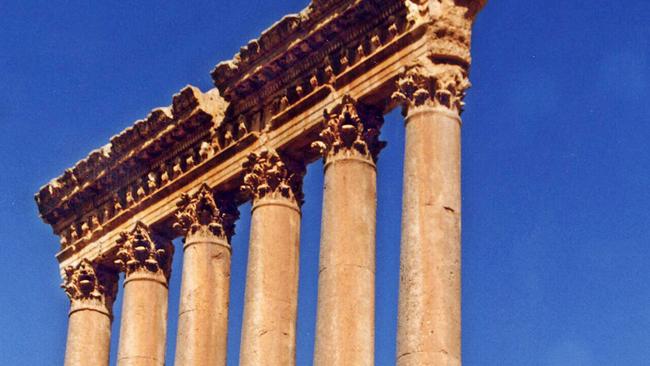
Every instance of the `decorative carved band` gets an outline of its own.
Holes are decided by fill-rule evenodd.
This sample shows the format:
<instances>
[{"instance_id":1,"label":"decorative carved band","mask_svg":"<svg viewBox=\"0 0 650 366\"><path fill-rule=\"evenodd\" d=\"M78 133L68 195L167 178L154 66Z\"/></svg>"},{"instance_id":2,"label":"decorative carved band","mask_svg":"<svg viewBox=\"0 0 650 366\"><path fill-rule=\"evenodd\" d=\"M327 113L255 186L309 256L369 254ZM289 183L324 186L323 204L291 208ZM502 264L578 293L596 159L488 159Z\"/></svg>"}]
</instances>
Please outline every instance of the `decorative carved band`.
<instances>
[{"instance_id":1,"label":"decorative carved band","mask_svg":"<svg viewBox=\"0 0 650 366\"><path fill-rule=\"evenodd\" d=\"M243 193L257 200L267 197L277 198L282 197L292 200L301 205L303 200L302 185L302 178L304 174L304 166L296 164L288 167L275 150L270 148L264 148L258 153L251 153L248 157L248 161L243 164L243 168L245 172L244 180L241 189Z\"/></svg>"},{"instance_id":2,"label":"decorative carved band","mask_svg":"<svg viewBox=\"0 0 650 366\"><path fill-rule=\"evenodd\" d=\"M168 277L170 273L173 248L170 243L161 245L157 243L152 238L149 228L141 222L137 222L134 229L129 232L124 232L120 233L120 237L117 241L117 249L116 258L114 262L127 276L137 271L147 271L155 273L161 270Z\"/></svg>"},{"instance_id":3,"label":"decorative carved band","mask_svg":"<svg viewBox=\"0 0 650 366\"><path fill-rule=\"evenodd\" d=\"M435 64L431 63L426 65L418 64L408 67L399 78L397 82L397 91L392 96L395 101L402 104L407 114L409 109L425 106L432 107L445 107L459 114L463 113L464 105L464 99L466 91L471 85L468 79L466 70L461 66L450 64Z\"/></svg>"},{"instance_id":4,"label":"decorative carved band","mask_svg":"<svg viewBox=\"0 0 650 366\"><path fill-rule=\"evenodd\" d=\"M64 283L61 285L72 302L93 301L98 301L110 309L115 298L117 290L117 283L118 277L116 273L103 268L99 268L87 259L83 259L76 267L70 266L65 269Z\"/></svg>"},{"instance_id":5,"label":"decorative carved band","mask_svg":"<svg viewBox=\"0 0 650 366\"><path fill-rule=\"evenodd\" d=\"M234 233L235 222L239 217L239 212L233 199L224 199L217 202L211 190L207 184L203 184L196 193L192 197L188 194L183 194L177 204L179 210L176 214L176 221L173 226L176 231L183 235L192 235L202 232L208 232L216 236L229 240Z\"/></svg>"},{"instance_id":6,"label":"decorative carved band","mask_svg":"<svg viewBox=\"0 0 650 366\"><path fill-rule=\"evenodd\" d=\"M316 149L324 158L326 162L339 157L353 156L376 160L380 151L385 147L386 143L379 140L380 129L383 124L383 117L380 111L361 106L347 94L343 99L341 111L337 113L324 112L323 130L319 134L320 139L312 144L312 148Z\"/></svg>"}]
</instances>

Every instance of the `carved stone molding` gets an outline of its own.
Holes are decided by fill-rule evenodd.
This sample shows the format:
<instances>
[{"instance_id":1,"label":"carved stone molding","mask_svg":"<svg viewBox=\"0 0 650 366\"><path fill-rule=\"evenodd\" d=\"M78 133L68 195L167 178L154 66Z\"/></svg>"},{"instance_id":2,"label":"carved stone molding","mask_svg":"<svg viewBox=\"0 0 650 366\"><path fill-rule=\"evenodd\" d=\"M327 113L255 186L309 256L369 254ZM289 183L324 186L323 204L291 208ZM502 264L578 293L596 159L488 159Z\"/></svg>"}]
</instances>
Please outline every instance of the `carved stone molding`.
<instances>
[{"instance_id":1,"label":"carved stone molding","mask_svg":"<svg viewBox=\"0 0 650 366\"><path fill-rule=\"evenodd\" d=\"M312 144L312 148L316 149L324 158L326 163L338 158L351 157L358 157L376 161L379 153L387 143L379 140L380 129L383 124L383 117L380 111L365 107L359 104L347 94L343 97L341 110L336 113L324 112L323 130L319 134L320 139Z\"/></svg>"},{"instance_id":2,"label":"carved stone molding","mask_svg":"<svg viewBox=\"0 0 650 366\"><path fill-rule=\"evenodd\" d=\"M300 14L288 16L267 30L256 40L241 48L240 52L231 60L219 63L212 74L214 82L224 98L229 101L234 120L241 114L263 116L264 124L272 122L273 129L284 123L289 115L321 98L338 85L350 81L350 74L364 69L364 64L410 29L406 24L404 0L363 0L336 0L323 7L314 2Z\"/></svg>"},{"instance_id":3,"label":"carved stone molding","mask_svg":"<svg viewBox=\"0 0 650 366\"><path fill-rule=\"evenodd\" d=\"M216 200L209 186L204 183L194 195L183 194L177 203L178 211L175 216L177 221L173 224L174 229L179 233L186 236L193 235L203 232L206 232L229 241L234 233L235 222L239 217L239 212L233 199L228 199Z\"/></svg>"},{"instance_id":4,"label":"carved stone molding","mask_svg":"<svg viewBox=\"0 0 650 366\"><path fill-rule=\"evenodd\" d=\"M117 241L117 251L114 262L127 276L138 271L146 271L154 273L161 271L168 277L170 273L173 250L171 243L167 242L161 244L160 241L155 241L152 237L150 230L146 225L138 221L132 231L120 233L120 237Z\"/></svg>"},{"instance_id":5,"label":"carved stone molding","mask_svg":"<svg viewBox=\"0 0 650 366\"><path fill-rule=\"evenodd\" d=\"M122 214L129 214L135 207L155 193L191 170L197 165L218 153L215 149L205 150L205 144L212 140L218 140L224 131L220 128L227 105L216 89L203 93L195 87L188 86L175 95L171 106L154 110L145 118L111 139L110 144L96 151L41 189L36 198L42 218L53 226L61 238L62 246L75 245L77 241L90 242L96 231L98 235L103 231L105 224ZM82 229L77 237L73 237L73 230L67 230L71 224ZM88 205L91 201L97 204Z\"/></svg>"},{"instance_id":6,"label":"carved stone molding","mask_svg":"<svg viewBox=\"0 0 650 366\"><path fill-rule=\"evenodd\" d=\"M117 285L118 277L116 273L104 268L100 268L87 259L82 259L80 263L75 267L69 266L65 268L64 282L61 286L73 303L86 302L97 302L104 305L110 309L117 293Z\"/></svg>"},{"instance_id":7,"label":"carved stone molding","mask_svg":"<svg viewBox=\"0 0 650 366\"><path fill-rule=\"evenodd\" d=\"M259 200L263 198L285 198L291 200L295 200L297 204L302 204L303 197L302 188L302 178L304 174L304 166L297 164L292 164L288 166L274 149L268 148L264 148L259 152L250 154L247 161L242 165L245 173L241 191L254 200Z\"/></svg>"},{"instance_id":8,"label":"carved stone molding","mask_svg":"<svg viewBox=\"0 0 650 366\"><path fill-rule=\"evenodd\" d=\"M464 108L464 98L467 90L471 85L468 79L466 70L461 66L450 64L435 64L427 62L427 64L417 64L406 68L397 81L396 90L391 97L403 106L405 114L412 109L423 107L444 107L461 115Z\"/></svg>"}]
</instances>

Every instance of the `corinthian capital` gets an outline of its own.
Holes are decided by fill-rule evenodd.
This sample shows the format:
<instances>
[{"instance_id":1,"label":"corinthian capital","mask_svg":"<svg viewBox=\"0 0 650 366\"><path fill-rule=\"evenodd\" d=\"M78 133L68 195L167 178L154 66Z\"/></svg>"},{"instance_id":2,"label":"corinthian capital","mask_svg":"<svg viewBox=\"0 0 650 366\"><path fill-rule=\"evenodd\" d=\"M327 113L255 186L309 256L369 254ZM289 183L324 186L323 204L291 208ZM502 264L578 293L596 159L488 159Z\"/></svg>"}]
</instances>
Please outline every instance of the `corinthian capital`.
<instances>
[{"instance_id":1,"label":"corinthian capital","mask_svg":"<svg viewBox=\"0 0 650 366\"><path fill-rule=\"evenodd\" d=\"M155 273L161 271L168 277L171 265L171 258L173 251L171 244L167 243L163 245L159 245L153 240L148 227L141 222L137 222L134 229L129 232L122 232L117 242L117 251L115 263L127 276L137 271L147 271Z\"/></svg>"},{"instance_id":2,"label":"corinthian capital","mask_svg":"<svg viewBox=\"0 0 650 366\"><path fill-rule=\"evenodd\" d=\"M467 90L471 85L468 79L466 70L461 66L449 64L433 64L424 66L420 64L416 64L407 68L401 75L398 80L396 85L397 89L392 96L395 101L402 104L406 112L411 109L425 106L430 107L444 107L460 114L463 112L464 104L463 100Z\"/></svg>"},{"instance_id":3,"label":"corinthian capital","mask_svg":"<svg viewBox=\"0 0 650 366\"><path fill-rule=\"evenodd\" d=\"M221 200L217 202L209 187L204 183L194 195L183 194L177 204L179 210L176 214L176 221L172 227L183 235L194 235L201 232L206 232L224 239L230 240L234 232L234 224L239 216L238 210L233 200Z\"/></svg>"},{"instance_id":4,"label":"corinthian capital","mask_svg":"<svg viewBox=\"0 0 650 366\"><path fill-rule=\"evenodd\" d=\"M267 197L276 198L283 197L291 200L295 200L298 204L302 204L302 177L304 174L304 167L300 166L295 166L289 167L282 160L278 154L274 149L264 148L258 153L251 153L243 166L245 173L243 185L241 187L241 191L257 200Z\"/></svg>"},{"instance_id":5,"label":"corinthian capital","mask_svg":"<svg viewBox=\"0 0 650 366\"><path fill-rule=\"evenodd\" d=\"M343 99L341 110L337 113L324 112L323 130L319 134L320 139L312 144L313 148L317 149L327 162L337 158L355 156L365 158L369 160L376 161L378 154L386 143L378 140L380 129L383 124L383 115L378 111L369 109L360 105L347 94Z\"/></svg>"},{"instance_id":6,"label":"corinthian capital","mask_svg":"<svg viewBox=\"0 0 650 366\"><path fill-rule=\"evenodd\" d=\"M96 302L106 305L109 309L115 297L117 289L117 274L109 271L105 269L99 268L87 259L83 259L78 265L65 268L65 276L63 284L61 285L72 302Z\"/></svg>"}]
</instances>

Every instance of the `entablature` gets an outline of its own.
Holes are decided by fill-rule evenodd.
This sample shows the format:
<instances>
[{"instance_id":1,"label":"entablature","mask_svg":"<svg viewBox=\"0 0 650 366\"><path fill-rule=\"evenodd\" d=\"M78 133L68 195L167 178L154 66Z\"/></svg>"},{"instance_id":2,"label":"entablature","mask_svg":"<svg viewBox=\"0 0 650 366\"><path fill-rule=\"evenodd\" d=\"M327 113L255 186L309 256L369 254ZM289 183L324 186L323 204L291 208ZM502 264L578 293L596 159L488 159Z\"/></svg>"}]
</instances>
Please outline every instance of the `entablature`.
<instances>
[{"instance_id":1,"label":"entablature","mask_svg":"<svg viewBox=\"0 0 650 366\"><path fill-rule=\"evenodd\" d=\"M130 231L135 221L141 221L173 238L172 222L180 196L197 190L205 184L217 191L236 197L236 202L243 202L248 198L239 193L244 174L243 166L250 153L269 147L305 164L322 157L311 146L322 130L325 110L335 113L343 108L344 100L352 99L384 113L398 105L391 97L396 90L397 80L406 66L426 61L447 64L466 70L470 66L469 47L473 17L484 1L439 0L423 1L399 0L316 0L300 14L286 17L242 49L233 60L219 64L211 75L217 88L204 93L190 85L174 96L171 106L154 110L148 117L111 139L110 144L98 150L43 188L36 197L41 215L61 239L61 251L56 255L62 267L78 264L82 258L101 258L116 252L116 242L121 232Z\"/></svg>"},{"instance_id":2,"label":"entablature","mask_svg":"<svg viewBox=\"0 0 650 366\"><path fill-rule=\"evenodd\" d=\"M165 187L172 180L197 162L225 146L225 136L221 136L221 141L207 141L220 127L227 105L216 89L203 93L195 87L189 86L174 96L172 106L154 109L145 119L139 121L111 139L109 144L96 151L41 189L36 198L42 218L54 228L55 233L61 235L63 247L83 237L88 239L103 228L104 224L128 211L145 196Z\"/></svg>"}]
</instances>

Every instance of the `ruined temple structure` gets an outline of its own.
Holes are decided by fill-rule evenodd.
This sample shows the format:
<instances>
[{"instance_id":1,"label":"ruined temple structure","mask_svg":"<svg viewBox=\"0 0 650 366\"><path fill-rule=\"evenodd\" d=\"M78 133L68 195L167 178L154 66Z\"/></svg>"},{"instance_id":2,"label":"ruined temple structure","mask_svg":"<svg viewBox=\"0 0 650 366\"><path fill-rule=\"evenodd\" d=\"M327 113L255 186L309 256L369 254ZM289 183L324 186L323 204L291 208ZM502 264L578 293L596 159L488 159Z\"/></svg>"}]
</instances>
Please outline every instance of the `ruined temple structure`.
<instances>
[{"instance_id":1,"label":"ruined temple structure","mask_svg":"<svg viewBox=\"0 0 650 366\"><path fill-rule=\"evenodd\" d=\"M42 217L60 239L59 260L64 289L71 301L65 365L108 366L113 302L120 291L123 298L117 365L164 365L168 315L179 317L175 360L166 361L177 366L225 365L226 345L227 333L232 238L242 202L253 201L240 356L241 365L295 365L295 357L302 180L306 165L324 159L324 192L314 365L374 365L376 162L385 143L379 137L385 113L401 107L406 130L396 365L461 365L460 134L464 95L469 86L471 24L486 0L314 0L303 12L285 17L241 49L232 60L219 63L211 74L216 88L203 92L189 85L174 96L170 107L156 109L41 189L35 197ZM168 284L173 256L183 255L180 302L180 314L168 314ZM174 248L172 241L183 236L183 248ZM125 273L120 287L118 273Z\"/></svg>"}]
</instances>

